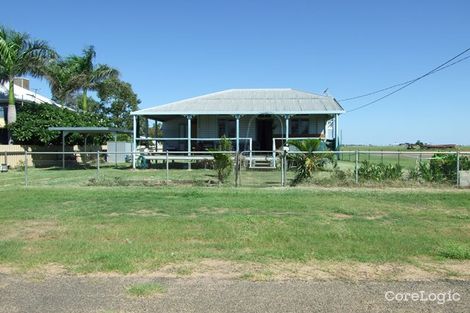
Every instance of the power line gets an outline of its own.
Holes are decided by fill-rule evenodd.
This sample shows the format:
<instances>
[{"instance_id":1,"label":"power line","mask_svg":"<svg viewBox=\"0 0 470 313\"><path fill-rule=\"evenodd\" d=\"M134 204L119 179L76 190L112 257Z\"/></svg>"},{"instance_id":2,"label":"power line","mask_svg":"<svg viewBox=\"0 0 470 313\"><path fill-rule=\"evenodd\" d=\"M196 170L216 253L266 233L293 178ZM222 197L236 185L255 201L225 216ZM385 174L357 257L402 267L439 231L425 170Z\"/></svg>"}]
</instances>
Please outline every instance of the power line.
<instances>
[{"instance_id":1,"label":"power line","mask_svg":"<svg viewBox=\"0 0 470 313\"><path fill-rule=\"evenodd\" d=\"M470 58L470 55L460 59L456 61L454 61L464 54L470 51L469 47L462 52L430 71L414 79L385 88L366 94L350 98L344 99L338 101L345 101L360 98L378 93L384 91L398 87L401 87L379 98L357 107L347 112L353 112L363 108L369 106L390 96L424 78L445 69L461 62L469 58Z\"/></svg>"},{"instance_id":2,"label":"power line","mask_svg":"<svg viewBox=\"0 0 470 313\"><path fill-rule=\"evenodd\" d=\"M348 98L340 99L337 101L343 102L357 99L365 97L372 95L391 89L404 85L414 80L409 80L404 82L400 83L381 89L364 94L361 95ZM470 58L470 55L463 58L445 66L439 69L432 72L432 74L436 73L445 69L461 62L469 58Z\"/></svg>"}]
</instances>

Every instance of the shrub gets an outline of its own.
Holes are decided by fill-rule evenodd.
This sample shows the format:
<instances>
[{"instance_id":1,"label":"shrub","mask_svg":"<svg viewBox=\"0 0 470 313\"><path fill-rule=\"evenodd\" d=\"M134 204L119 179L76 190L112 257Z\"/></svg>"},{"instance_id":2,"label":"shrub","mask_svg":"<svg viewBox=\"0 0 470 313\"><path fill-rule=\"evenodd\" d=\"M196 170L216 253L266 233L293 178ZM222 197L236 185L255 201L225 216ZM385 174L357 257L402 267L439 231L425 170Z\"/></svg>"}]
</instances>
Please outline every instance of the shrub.
<instances>
[{"instance_id":1,"label":"shrub","mask_svg":"<svg viewBox=\"0 0 470 313\"><path fill-rule=\"evenodd\" d=\"M434 154L429 163L422 161L418 162L415 169L411 170L409 175L410 179L420 180L431 182L442 182L447 181L452 182L456 181L457 177L457 154L450 154L444 155L438 154ZM470 170L470 159L466 156L460 156L460 170Z\"/></svg>"},{"instance_id":2,"label":"shrub","mask_svg":"<svg viewBox=\"0 0 470 313\"><path fill-rule=\"evenodd\" d=\"M347 171L336 168L335 168L332 173L332 177L337 180L341 181L345 181L352 176L352 174L350 170Z\"/></svg>"},{"instance_id":3,"label":"shrub","mask_svg":"<svg viewBox=\"0 0 470 313\"><path fill-rule=\"evenodd\" d=\"M397 164L391 164L377 163L379 164L372 163L366 160L363 160L358 170L358 174L360 178L367 180L381 181L388 180L396 180L401 178L403 174L403 169L401 165Z\"/></svg>"},{"instance_id":4,"label":"shrub","mask_svg":"<svg viewBox=\"0 0 470 313\"><path fill-rule=\"evenodd\" d=\"M457 154L451 154L443 155L435 154L431 160L429 165L430 171L434 177L438 178L441 180L456 181L457 177ZM469 158L465 156L460 156L460 170L470 170L470 162Z\"/></svg>"},{"instance_id":5,"label":"shrub","mask_svg":"<svg viewBox=\"0 0 470 313\"><path fill-rule=\"evenodd\" d=\"M11 132L12 137L15 143L19 144L34 145L38 145L53 144L57 145L61 144L62 138L61 133L57 131L48 131L49 127L69 126L70 127L102 127L111 126L109 119L92 113L84 112L75 112L68 109L61 108L51 105L23 104L19 109L16 122L8 126ZM71 134L66 137L66 144L82 144L84 136L80 134ZM95 135L96 143L104 143L108 137L107 135Z\"/></svg>"},{"instance_id":6,"label":"shrub","mask_svg":"<svg viewBox=\"0 0 470 313\"><path fill-rule=\"evenodd\" d=\"M307 139L303 140L289 143L300 151L305 151L305 153L297 153L289 155L289 159L296 171L296 175L292 182L292 185L296 185L311 178L316 170L324 169L328 165L332 164L334 169L336 167L337 163L333 154L323 154L315 153L321 148L321 141L318 139Z\"/></svg>"},{"instance_id":7,"label":"shrub","mask_svg":"<svg viewBox=\"0 0 470 313\"><path fill-rule=\"evenodd\" d=\"M233 168L233 161L230 154L226 153L213 153L214 161L214 167L217 172L217 175L219 183L224 183L227 178L229 177L232 172ZM232 145L231 141L224 136L220 138L219 144L217 148L211 151L232 151Z\"/></svg>"}]
</instances>

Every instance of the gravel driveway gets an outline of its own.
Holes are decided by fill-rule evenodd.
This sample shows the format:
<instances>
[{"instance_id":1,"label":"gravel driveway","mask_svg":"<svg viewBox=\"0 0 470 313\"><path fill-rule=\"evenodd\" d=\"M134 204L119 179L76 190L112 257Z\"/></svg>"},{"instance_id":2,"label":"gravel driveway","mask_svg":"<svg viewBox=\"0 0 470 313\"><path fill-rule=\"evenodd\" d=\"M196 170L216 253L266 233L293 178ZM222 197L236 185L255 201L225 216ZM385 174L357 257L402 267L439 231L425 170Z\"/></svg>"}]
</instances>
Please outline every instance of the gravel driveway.
<instances>
[{"instance_id":1,"label":"gravel driveway","mask_svg":"<svg viewBox=\"0 0 470 313\"><path fill-rule=\"evenodd\" d=\"M177 279L142 277L81 277L73 276L53 277L39 280L8 274L0 274L0 312L10 313L19 312L52 312L166 312L466 312L470 312L470 281L398 282L356 282L334 281L282 281L258 282L202 278L203 279ZM144 298L131 297L127 292L128 287L141 282L158 282L167 288L166 293ZM385 295L387 291L389 299L400 299L405 292L412 293L424 291L424 297L432 299L437 294L446 293L446 303L440 304L435 301L387 301Z\"/></svg>"}]
</instances>

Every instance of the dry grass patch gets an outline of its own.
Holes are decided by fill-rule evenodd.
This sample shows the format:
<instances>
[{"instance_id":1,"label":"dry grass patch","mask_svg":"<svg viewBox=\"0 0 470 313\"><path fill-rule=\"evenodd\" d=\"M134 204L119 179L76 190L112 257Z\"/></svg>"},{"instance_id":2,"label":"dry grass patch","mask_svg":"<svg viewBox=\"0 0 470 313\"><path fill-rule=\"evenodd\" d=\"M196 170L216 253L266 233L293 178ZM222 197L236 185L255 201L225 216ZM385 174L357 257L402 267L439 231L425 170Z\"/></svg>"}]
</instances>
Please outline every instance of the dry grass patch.
<instances>
[{"instance_id":1,"label":"dry grass patch","mask_svg":"<svg viewBox=\"0 0 470 313\"><path fill-rule=\"evenodd\" d=\"M23 221L18 221L11 224L2 225L2 230L0 230L0 240L16 240L33 241L50 239L51 237L55 237L55 234L62 229L58 222L54 220L21 220Z\"/></svg>"}]
</instances>

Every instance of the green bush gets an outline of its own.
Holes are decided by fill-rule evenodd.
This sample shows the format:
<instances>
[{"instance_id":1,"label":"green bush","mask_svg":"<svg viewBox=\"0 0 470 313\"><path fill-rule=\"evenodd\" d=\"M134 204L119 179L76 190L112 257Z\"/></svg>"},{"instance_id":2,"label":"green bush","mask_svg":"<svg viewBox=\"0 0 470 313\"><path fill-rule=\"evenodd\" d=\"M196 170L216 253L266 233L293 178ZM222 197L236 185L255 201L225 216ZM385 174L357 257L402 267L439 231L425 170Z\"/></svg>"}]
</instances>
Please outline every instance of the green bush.
<instances>
[{"instance_id":1,"label":"green bush","mask_svg":"<svg viewBox=\"0 0 470 313\"><path fill-rule=\"evenodd\" d=\"M445 155L435 154L431 160L429 166L430 170L434 177L441 179L441 180L456 181L457 177L457 154L449 154ZM464 156L460 156L460 170L470 170L470 161L468 157Z\"/></svg>"},{"instance_id":2,"label":"green bush","mask_svg":"<svg viewBox=\"0 0 470 313\"><path fill-rule=\"evenodd\" d=\"M321 141L318 139L306 139L299 141L292 141L290 145L305 153L293 153L288 156L290 164L295 168L296 175L292 182L294 186L304 181L312 178L313 174L316 170L322 170L331 164L333 168L336 168L337 164L334 154L330 153L326 154L314 153L320 151L321 147Z\"/></svg>"},{"instance_id":3,"label":"green bush","mask_svg":"<svg viewBox=\"0 0 470 313\"><path fill-rule=\"evenodd\" d=\"M227 178L229 177L232 172L234 164L231 155L227 153L213 153L214 161L214 167L217 172L217 175L219 183L224 183ZM232 151L232 145L231 141L224 136L223 135L220 139L217 149L213 149L214 152L219 151Z\"/></svg>"},{"instance_id":4,"label":"green bush","mask_svg":"<svg viewBox=\"0 0 470 313\"><path fill-rule=\"evenodd\" d=\"M19 107L17 117L17 121L9 126L14 142L18 144L35 145L43 145L50 144L57 145L61 144L62 138L61 133L57 131L49 131L48 127L102 127L111 126L109 119L96 114L84 112L77 112L47 104L42 105L32 104L25 104ZM81 144L85 141L82 134L71 134L65 138L67 144ZM105 142L108 137L104 135L99 136L94 136L97 144Z\"/></svg>"},{"instance_id":5,"label":"green bush","mask_svg":"<svg viewBox=\"0 0 470 313\"><path fill-rule=\"evenodd\" d=\"M421 180L429 182L455 182L457 178L457 154L449 154L445 155L439 154L434 154L429 163L422 161L418 162L415 169L411 170L409 175L410 179ZM460 170L470 170L470 159L466 156L460 156Z\"/></svg>"},{"instance_id":6,"label":"green bush","mask_svg":"<svg viewBox=\"0 0 470 313\"><path fill-rule=\"evenodd\" d=\"M358 170L358 174L361 179L368 180L378 181L391 180L396 180L402 178L403 173L403 169L401 165L397 164L372 163L366 160L363 160Z\"/></svg>"}]
</instances>

